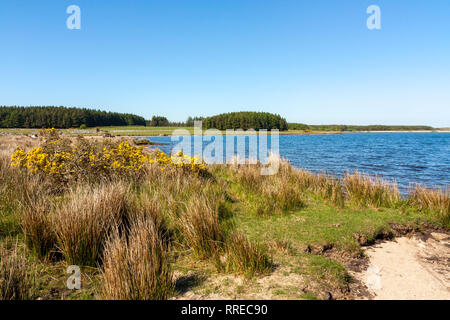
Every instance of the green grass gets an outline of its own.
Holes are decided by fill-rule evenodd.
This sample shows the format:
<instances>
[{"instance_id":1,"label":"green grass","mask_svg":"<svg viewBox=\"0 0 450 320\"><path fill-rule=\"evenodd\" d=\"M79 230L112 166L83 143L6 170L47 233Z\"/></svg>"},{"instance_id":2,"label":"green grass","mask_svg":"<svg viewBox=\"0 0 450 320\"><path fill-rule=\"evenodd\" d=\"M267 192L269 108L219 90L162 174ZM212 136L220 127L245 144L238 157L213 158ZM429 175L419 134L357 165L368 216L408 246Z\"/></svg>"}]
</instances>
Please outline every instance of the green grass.
<instances>
[{"instance_id":1,"label":"green grass","mask_svg":"<svg viewBox=\"0 0 450 320\"><path fill-rule=\"evenodd\" d=\"M283 215L275 215L263 218L243 213L236 215L236 224L240 226L251 239L262 241L278 241L289 240L296 248L305 250L308 246L323 246L332 244L334 248L358 254L360 246L355 236L360 235L367 237L368 244L382 233L391 231L390 223L415 226L425 223L429 223L434 220L413 210L403 212L393 209L367 209L349 208L339 209L311 199L306 208Z\"/></svg>"},{"instance_id":2,"label":"green grass","mask_svg":"<svg viewBox=\"0 0 450 320\"><path fill-rule=\"evenodd\" d=\"M59 130L63 133L70 135L75 135L96 136L101 135L106 132L106 131L115 136L155 136L166 135L170 136L173 132L175 130L179 129L188 131L190 135L194 134L194 127L159 127L137 126L107 126L98 128L102 131L97 133L95 128L79 129L80 128L63 129ZM25 129L17 128L19 129L0 128L0 133L25 134L27 135L32 134L37 134L40 129ZM279 134L305 134L305 131L301 130L290 130L281 132ZM326 133L327 131L316 130L311 133ZM227 131L220 131L224 134Z\"/></svg>"}]
</instances>

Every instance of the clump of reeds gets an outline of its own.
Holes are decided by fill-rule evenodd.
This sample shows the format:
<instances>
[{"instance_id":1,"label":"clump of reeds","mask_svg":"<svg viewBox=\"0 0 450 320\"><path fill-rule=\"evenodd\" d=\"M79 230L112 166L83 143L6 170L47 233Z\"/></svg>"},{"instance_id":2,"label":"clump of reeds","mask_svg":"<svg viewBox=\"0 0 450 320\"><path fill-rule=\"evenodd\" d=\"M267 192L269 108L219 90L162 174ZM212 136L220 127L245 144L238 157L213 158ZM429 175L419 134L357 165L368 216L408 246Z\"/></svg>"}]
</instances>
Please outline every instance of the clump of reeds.
<instances>
[{"instance_id":1,"label":"clump of reeds","mask_svg":"<svg viewBox=\"0 0 450 320\"><path fill-rule=\"evenodd\" d=\"M51 259L55 256L57 239L50 217L50 213L52 209L49 198L44 198L33 203L26 205L21 216L21 225L25 238L25 242L27 246L37 257L45 259L49 258Z\"/></svg>"},{"instance_id":2,"label":"clump of reeds","mask_svg":"<svg viewBox=\"0 0 450 320\"><path fill-rule=\"evenodd\" d=\"M300 189L296 188L290 181L286 180L281 176L273 176L260 186L259 194L261 197L259 200L254 202L257 204L256 211L257 214L263 216L283 213L289 210L299 209L304 206L303 198L303 194Z\"/></svg>"},{"instance_id":3,"label":"clump of reeds","mask_svg":"<svg viewBox=\"0 0 450 320\"><path fill-rule=\"evenodd\" d=\"M248 189L258 191L261 185L267 177L262 175L261 174L261 166L258 164L254 165L250 164L246 164L238 167L236 170L238 181L241 185Z\"/></svg>"},{"instance_id":4,"label":"clump of reeds","mask_svg":"<svg viewBox=\"0 0 450 320\"><path fill-rule=\"evenodd\" d=\"M264 248L259 245L252 242L243 234L239 232L235 232L228 236L225 243L224 253L223 257L217 256L217 265L218 269L227 272L234 272L243 274L250 277L256 274L266 274L271 272L273 268L272 260L268 257Z\"/></svg>"},{"instance_id":5,"label":"clump of reeds","mask_svg":"<svg viewBox=\"0 0 450 320\"><path fill-rule=\"evenodd\" d=\"M45 193L45 188L43 188L42 181L37 177L30 177L22 170L10 167L10 156L4 154L0 156L0 209L8 207L10 208L14 207L18 207L30 200L42 198Z\"/></svg>"},{"instance_id":6,"label":"clump of reeds","mask_svg":"<svg viewBox=\"0 0 450 320\"><path fill-rule=\"evenodd\" d=\"M264 216L283 213L289 210L299 209L304 206L303 193L304 190L296 185L296 174L290 163L285 160L271 154L270 161L266 166L271 166L276 162L275 168L279 170L272 175L263 175L263 165L259 162L252 164L247 163L242 165L237 165L236 162L232 164L234 174L239 185L244 188L245 197L249 198L247 202L249 207L258 215Z\"/></svg>"},{"instance_id":7,"label":"clump of reeds","mask_svg":"<svg viewBox=\"0 0 450 320\"><path fill-rule=\"evenodd\" d=\"M223 239L223 234L221 229L219 220L218 203L206 196L205 195L190 198L187 202L185 211L180 218L180 228L187 244L200 259L207 259L213 257L216 253Z\"/></svg>"},{"instance_id":8,"label":"clump of reeds","mask_svg":"<svg viewBox=\"0 0 450 320\"><path fill-rule=\"evenodd\" d=\"M428 212L436 214L444 224L449 225L450 223L450 193L448 189L444 190L426 188L418 185L410 192L409 197L413 204L417 206L419 210Z\"/></svg>"},{"instance_id":9,"label":"clump of reeds","mask_svg":"<svg viewBox=\"0 0 450 320\"><path fill-rule=\"evenodd\" d=\"M348 173L342 180L348 200L358 205L366 207L395 207L400 203L401 197L396 184L390 184L387 182L377 178L374 179L366 175L355 172L352 174Z\"/></svg>"},{"instance_id":10,"label":"clump of reeds","mask_svg":"<svg viewBox=\"0 0 450 320\"><path fill-rule=\"evenodd\" d=\"M345 201L344 193L342 185L340 180L329 176L325 174L319 174L315 175L311 173L302 172L299 176L301 180L305 179L302 185L308 185L308 190L309 190L323 199L329 201L334 205L341 208L344 207Z\"/></svg>"},{"instance_id":11,"label":"clump of reeds","mask_svg":"<svg viewBox=\"0 0 450 320\"><path fill-rule=\"evenodd\" d=\"M0 300L28 300L33 298L35 285L34 276L28 269L26 260L19 254L17 247L8 250L5 245L0 245Z\"/></svg>"},{"instance_id":12,"label":"clump of reeds","mask_svg":"<svg viewBox=\"0 0 450 320\"><path fill-rule=\"evenodd\" d=\"M70 190L67 201L57 208L52 216L52 223L57 236L58 245L67 262L70 264L92 266L96 266L100 258L105 240L112 228L122 223L126 216L127 204L127 199L129 192L128 187L122 182L118 182L113 184L94 186L81 185Z\"/></svg>"},{"instance_id":13,"label":"clump of reeds","mask_svg":"<svg viewBox=\"0 0 450 320\"><path fill-rule=\"evenodd\" d=\"M103 261L103 266L101 286L101 294L103 298L117 300L160 300L167 299L173 291L174 286L166 247L163 242L161 232L158 228L157 224L150 218L145 218L141 217L133 220L127 234L120 234L118 229L106 244Z\"/></svg>"}]
</instances>

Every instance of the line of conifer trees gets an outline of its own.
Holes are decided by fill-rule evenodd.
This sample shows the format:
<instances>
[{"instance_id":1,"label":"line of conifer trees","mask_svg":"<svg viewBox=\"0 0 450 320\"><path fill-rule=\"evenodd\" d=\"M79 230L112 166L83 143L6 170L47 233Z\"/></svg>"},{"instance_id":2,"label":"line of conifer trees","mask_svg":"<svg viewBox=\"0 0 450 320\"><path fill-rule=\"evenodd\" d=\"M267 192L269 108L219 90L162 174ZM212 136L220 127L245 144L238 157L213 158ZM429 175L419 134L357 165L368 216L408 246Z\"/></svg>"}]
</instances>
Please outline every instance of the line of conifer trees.
<instances>
[{"instance_id":1,"label":"line of conifer trees","mask_svg":"<svg viewBox=\"0 0 450 320\"><path fill-rule=\"evenodd\" d=\"M80 127L82 124L88 127L103 126L145 125L146 125L145 118L136 115L111 112L82 108L74 108L47 106L43 107L23 107L11 106L13 107L0 106L0 127L7 128L67 128Z\"/></svg>"},{"instance_id":2,"label":"line of conifer trees","mask_svg":"<svg viewBox=\"0 0 450 320\"><path fill-rule=\"evenodd\" d=\"M205 129L214 128L221 130L230 129L245 129L243 130L254 129L256 130L265 129L269 130L274 129L278 129L282 131L288 130L288 126L286 120L279 115L263 112L234 112L230 113L226 113L206 118L203 123Z\"/></svg>"}]
</instances>

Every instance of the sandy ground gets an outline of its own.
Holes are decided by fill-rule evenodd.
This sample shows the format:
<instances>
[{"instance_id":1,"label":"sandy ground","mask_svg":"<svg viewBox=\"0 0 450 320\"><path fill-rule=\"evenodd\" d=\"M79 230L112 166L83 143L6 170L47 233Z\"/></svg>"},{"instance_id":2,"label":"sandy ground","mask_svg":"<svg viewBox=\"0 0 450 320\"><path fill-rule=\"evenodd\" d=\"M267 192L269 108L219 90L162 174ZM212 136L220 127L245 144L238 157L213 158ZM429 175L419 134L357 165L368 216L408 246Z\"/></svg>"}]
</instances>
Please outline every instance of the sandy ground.
<instances>
[{"instance_id":1,"label":"sandy ground","mask_svg":"<svg viewBox=\"0 0 450 320\"><path fill-rule=\"evenodd\" d=\"M354 276L365 284L373 299L378 300L394 299L399 300L413 300L422 299L431 300L450 299L450 236L442 233L432 233L427 236L402 237L392 241L385 242L365 249L370 262L367 269Z\"/></svg>"}]
</instances>

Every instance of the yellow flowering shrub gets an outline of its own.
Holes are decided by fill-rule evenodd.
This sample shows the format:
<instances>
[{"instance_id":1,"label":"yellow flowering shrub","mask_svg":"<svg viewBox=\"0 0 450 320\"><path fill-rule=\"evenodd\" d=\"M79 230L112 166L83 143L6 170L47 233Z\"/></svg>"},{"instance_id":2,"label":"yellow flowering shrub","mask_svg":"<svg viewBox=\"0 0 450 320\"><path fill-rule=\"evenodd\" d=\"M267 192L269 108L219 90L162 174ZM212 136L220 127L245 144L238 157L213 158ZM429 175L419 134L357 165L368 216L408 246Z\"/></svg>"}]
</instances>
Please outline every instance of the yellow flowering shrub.
<instances>
[{"instance_id":1,"label":"yellow flowering shrub","mask_svg":"<svg viewBox=\"0 0 450 320\"><path fill-rule=\"evenodd\" d=\"M43 135L45 140L40 146L27 152L19 147L11 157L11 167L25 168L30 174L42 174L59 182L67 182L73 179L86 178L95 179L117 175L135 177L143 176L145 165L157 165L163 170L170 167L196 173L202 173L206 171L206 165L197 157L191 157L180 152L173 156L168 156L163 151L150 154L145 153L142 147L135 147L124 141L114 143L108 140L102 143L90 141L80 137L75 144L69 140L60 138L58 132L48 128Z\"/></svg>"},{"instance_id":2,"label":"yellow flowering shrub","mask_svg":"<svg viewBox=\"0 0 450 320\"><path fill-rule=\"evenodd\" d=\"M39 132L39 136L47 140L56 140L60 138L59 131L54 128L50 128L52 129L41 129Z\"/></svg>"},{"instance_id":3,"label":"yellow flowering shrub","mask_svg":"<svg viewBox=\"0 0 450 320\"><path fill-rule=\"evenodd\" d=\"M163 152L159 152L156 154L156 158L150 160L151 163L158 163L163 171L166 167L174 167L197 173L201 173L206 171L206 166L201 160L198 156L190 157L189 155L185 155L181 150L173 156L169 156Z\"/></svg>"}]
</instances>

